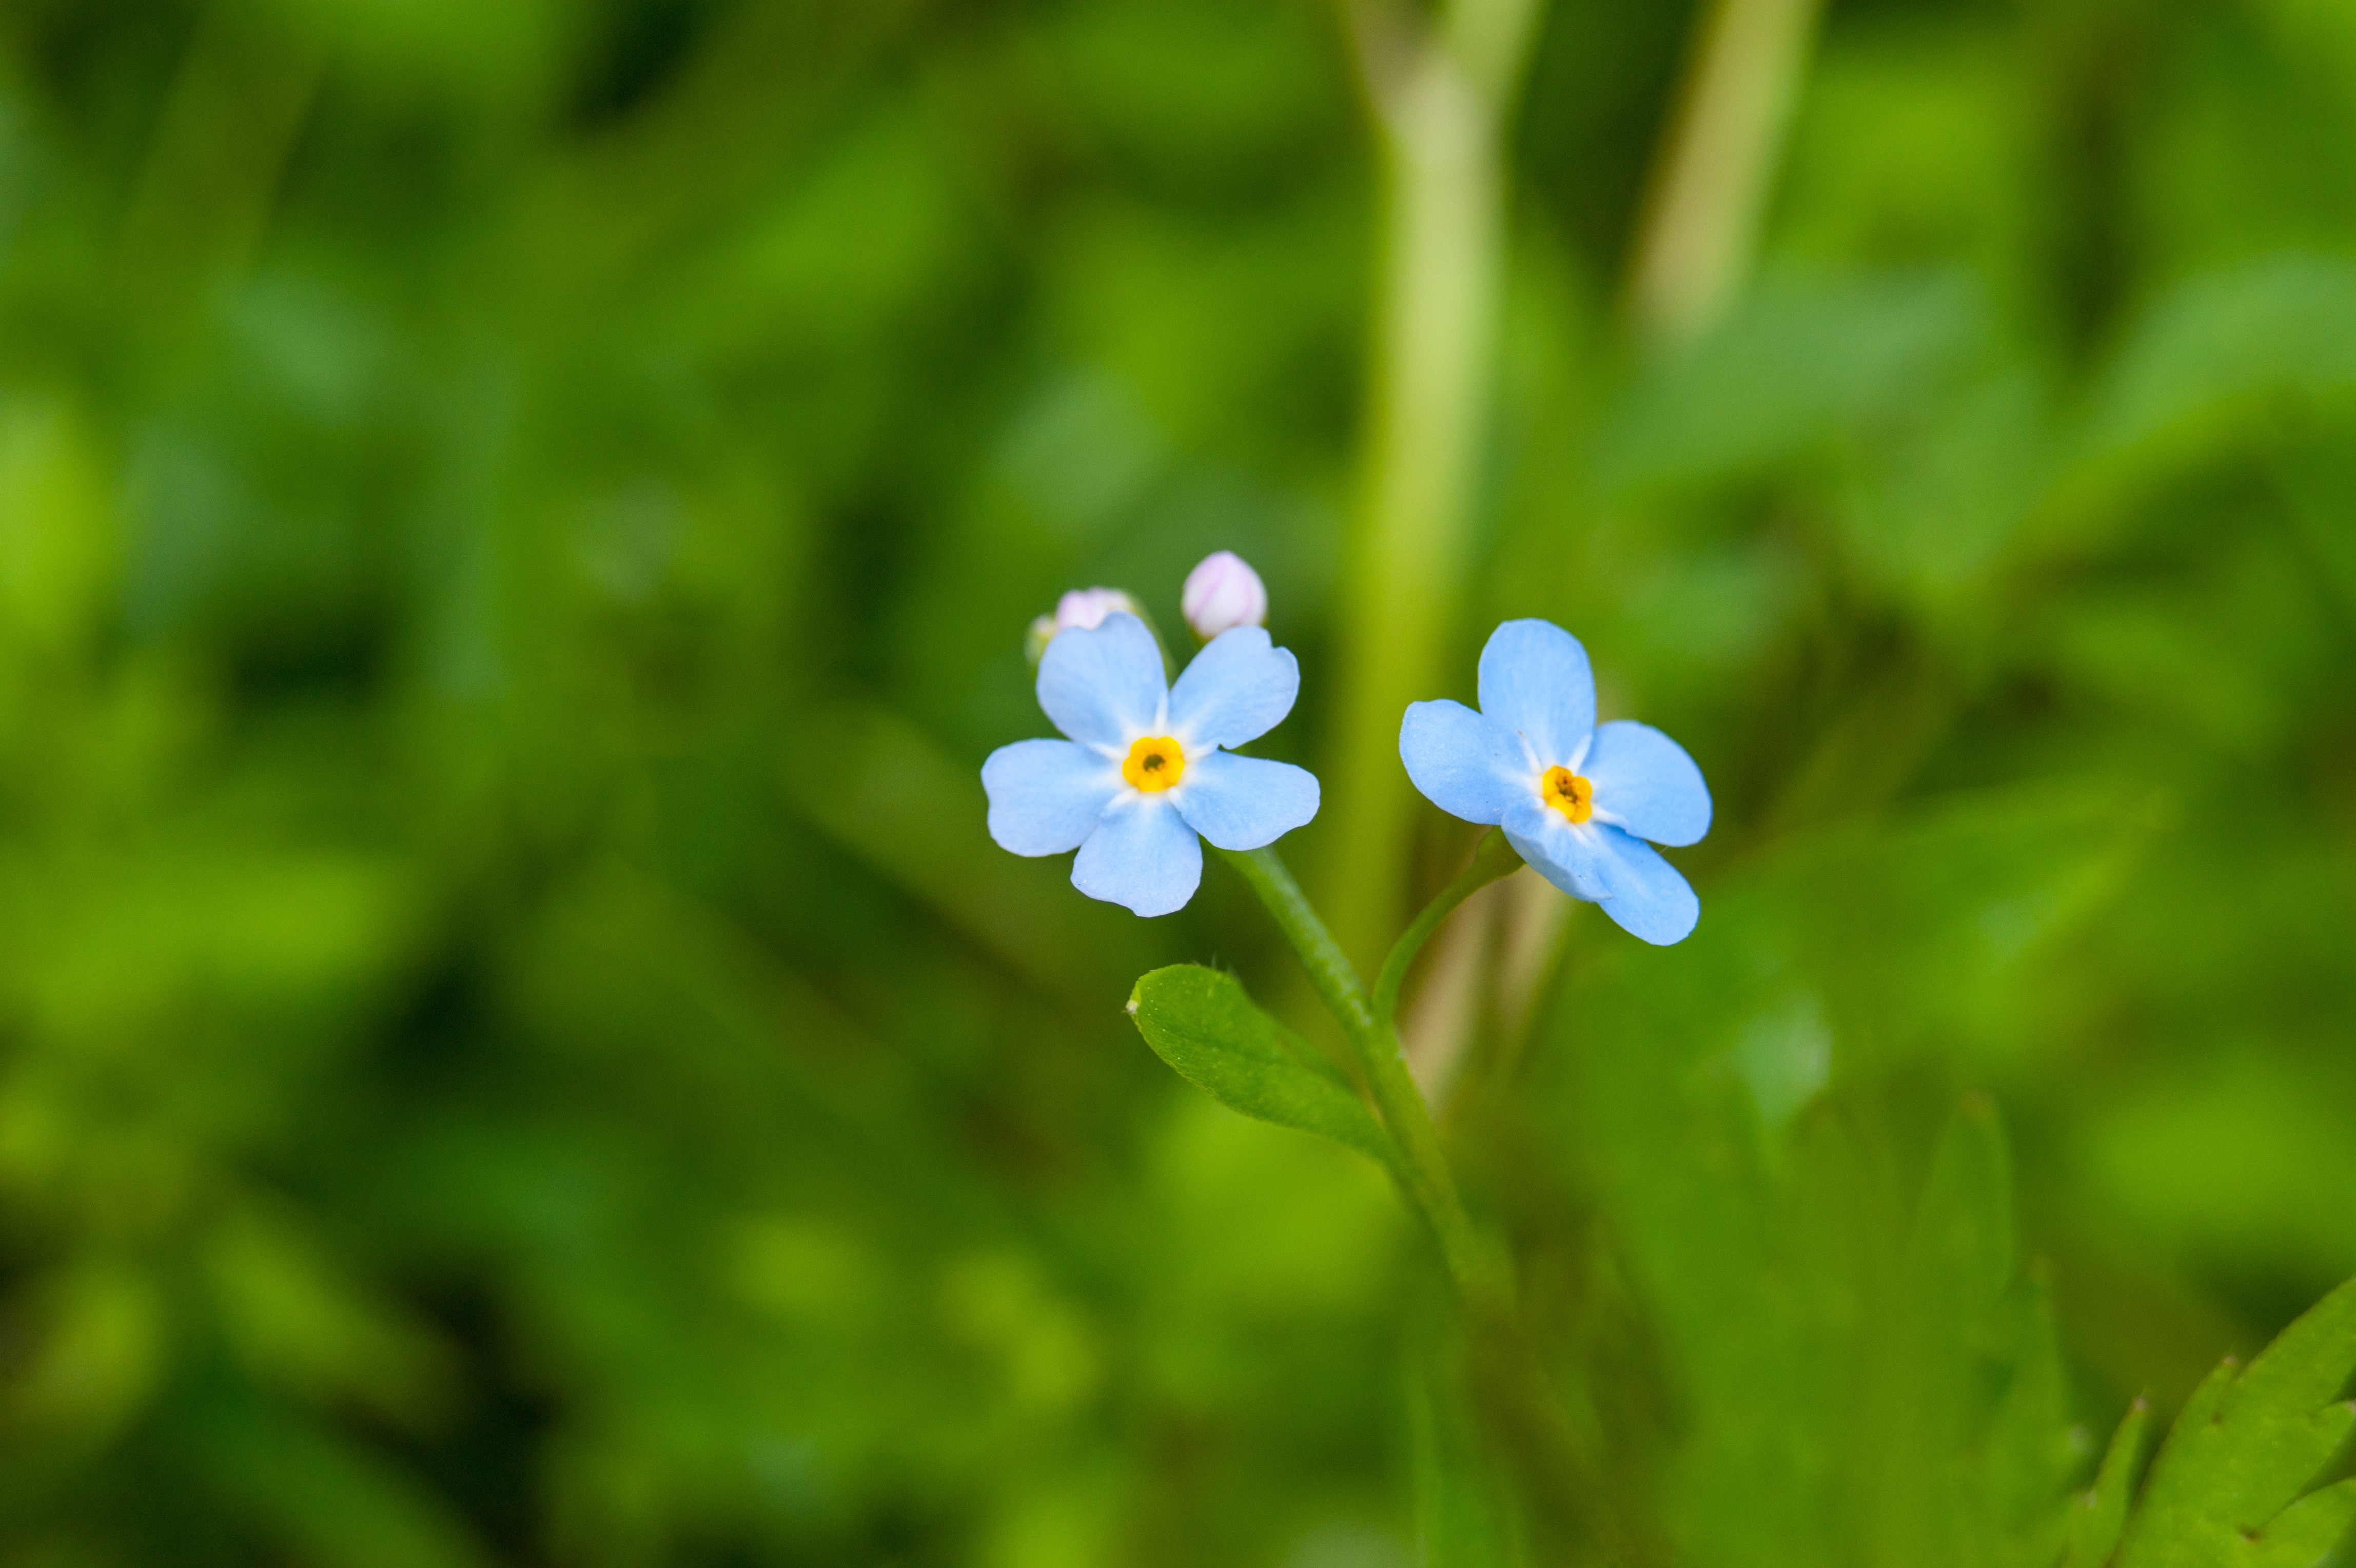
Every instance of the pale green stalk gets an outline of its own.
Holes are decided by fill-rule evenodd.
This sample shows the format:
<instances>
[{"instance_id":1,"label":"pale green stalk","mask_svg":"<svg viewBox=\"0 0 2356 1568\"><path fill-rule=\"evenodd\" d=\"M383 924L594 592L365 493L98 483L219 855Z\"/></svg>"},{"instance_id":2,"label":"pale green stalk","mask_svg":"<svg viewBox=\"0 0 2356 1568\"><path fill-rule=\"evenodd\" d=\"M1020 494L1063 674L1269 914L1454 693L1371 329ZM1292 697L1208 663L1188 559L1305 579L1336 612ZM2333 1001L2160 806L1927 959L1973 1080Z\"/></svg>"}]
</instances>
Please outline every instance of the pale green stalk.
<instances>
[{"instance_id":1,"label":"pale green stalk","mask_svg":"<svg viewBox=\"0 0 2356 1568\"><path fill-rule=\"evenodd\" d=\"M1344 950L1369 960L1401 903L1412 799L1397 757L1398 725L1408 702L1440 692L1438 661L1465 575L1475 481L1493 378L1505 225L1505 131L1538 10L1537 0L1459 0L1426 27L1397 8L1367 4L1352 8L1382 154L1384 187L1380 267L1357 514L1345 563L1339 722L1328 782L1326 885Z\"/></svg>"},{"instance_id":2,"label":"pale green stalk","mask_svg":"<svg viewBox=\"0 0 2356 1568\"><path fill-rule=\"evenodd\" d=\"M1717 323L1737 296L1750 268L1765 205L1780 159L1822 0L1713 0L1697 43L1676 120L1665 145L1632 268L1628 307L1639 335L1672 346L1688 341Z\"/></svg>"}]
</instances>

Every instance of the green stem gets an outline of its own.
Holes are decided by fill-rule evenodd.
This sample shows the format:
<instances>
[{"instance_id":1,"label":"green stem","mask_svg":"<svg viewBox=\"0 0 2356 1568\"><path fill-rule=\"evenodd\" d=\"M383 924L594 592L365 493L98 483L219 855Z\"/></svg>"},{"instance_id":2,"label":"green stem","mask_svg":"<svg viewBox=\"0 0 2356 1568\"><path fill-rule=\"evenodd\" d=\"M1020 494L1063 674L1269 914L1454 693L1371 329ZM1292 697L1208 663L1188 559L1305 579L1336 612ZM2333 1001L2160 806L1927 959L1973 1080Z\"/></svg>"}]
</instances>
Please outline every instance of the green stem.
<instances>
[{"instance_id":1,"label":"green stem","mask_svg":"<svg viewBox=\"0 0 2356 1568\"><path fill-rule=\"evenodd\" d=\"M1594 1543L1604 1562L1634 1563L1644 1553L1607 1497L1593 1445L1565 1412L1547 1368L1521 1326L1506 1257L1480 1236L1462 1204L1429 1110L1410 1074L1394 1026L1376 1013L1356 972L1272 848L1248 852L1219 851L1269 910L1346 1035L1398 1150L1393 1174L1436 1238L1472 1337L1475 1381L1524 1465L1532 1504L1570 1540ZM1443 894L1422 936L1462 897ZM1474 866L1494 865L1495 848L1484 843ZM1402 972L1419 937L1398 963Z\"/></svg>"},{"instance_id":2,"label":"green stem","mask_svg":"<svg viewBox=\"0 0 2356 1568\"><path fill-rule=\"evenodd\" d=\"M1476 890L1521 868L1524 863L1501 830L1492 830L1482 841L1471 864L1425 907L1393 946L1377 977L1371 1003L1376 1020L1387 1026L1395 1021L1398 995L1411 962L1445 918Z\"/></svg>"},{"instance_id":3,"label":"green stem","mask_svg":"<svg viewBox=\"0 0 2356 1568\"><path fill-rule=\"evenodd\" d=\"M1807 63L1821 0L1713 0L1697 43L1674 128L1663 152L1633 259L1628 303L1639 334L1674 349L1698 337L1727 312L1743 284Z\"/></svg>"},{"instance_id":4,"label":"green stem","mask_svg":"<svg viewBox=\"0 0 2356 1568\"><path fill-rule=\"evenodd\" d=\"M1494 381L1506 242L1506 131L1539 9L1537 0L1454 0L1440 7L1357 0L1344 8L1357 35L1381 163L1379 254L1357 494L1343 565L1337 688L1322 843L1333 847L1317 880L1344 950L1371 965L1403 899L1415 801L1396 758L1400 715L1408 702L1446 690L1441 660L1472 565L1474 507Z\"/></svg>"},{"instance_id":5,"label":"green stem","mask_svg":"<svg viewBox=\"0 0 2356 1568\"><path fill-rule=\"evenodd\" d=\"M1246 852L1218 851L1258 897L1295 950L1321 996L1344 1029L1378 1110L1399 1149L1398 1170L1402 1187L1434 1232L1452 1282L1469 1310L1479 1318L1511 1322L1512 1285L1503 1260L1480 1236L1462 1203L1428 1107L1415 1084L1394 1026L1376 1014L1358 974L1272 848Z\"/></svg>"}]
</instances>

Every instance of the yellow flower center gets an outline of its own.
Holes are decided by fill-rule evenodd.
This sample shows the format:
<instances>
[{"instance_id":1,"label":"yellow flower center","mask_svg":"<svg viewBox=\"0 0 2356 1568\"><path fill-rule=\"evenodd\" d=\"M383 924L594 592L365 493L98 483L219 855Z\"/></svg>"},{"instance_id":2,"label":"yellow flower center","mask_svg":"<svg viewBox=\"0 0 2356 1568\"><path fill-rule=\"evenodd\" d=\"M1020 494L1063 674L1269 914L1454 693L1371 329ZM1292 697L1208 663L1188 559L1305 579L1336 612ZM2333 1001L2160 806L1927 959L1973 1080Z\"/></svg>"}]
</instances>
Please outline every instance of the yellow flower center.
<instances>
[{"instance_id":1,"label":"yellow flower center","mask_svg":"<svg viewBox=\"0 0 2356 1568\"><path fill-rule=\"evenodd\" d=\"M1541 783L1541 794L1547 804L1558 811L1573 824L1583 823L1591 817L1593 807L1593 787L1590 780L1563 767L1556 766L1546 771Z\"/></svg>"},{"instance_id":2,"label":"yellow flower center","mask_svg":"<svg viewBox=\"0 0 2356 1568\"><path fill-rule=\"evenodd\" d=\"M1137 739L1122 765L1122 775L1132 787L1146 792L1162 792L1178 784L1185 768L1183 751L1175 738L1149 736Z\"/></svg>"}]
</instances>

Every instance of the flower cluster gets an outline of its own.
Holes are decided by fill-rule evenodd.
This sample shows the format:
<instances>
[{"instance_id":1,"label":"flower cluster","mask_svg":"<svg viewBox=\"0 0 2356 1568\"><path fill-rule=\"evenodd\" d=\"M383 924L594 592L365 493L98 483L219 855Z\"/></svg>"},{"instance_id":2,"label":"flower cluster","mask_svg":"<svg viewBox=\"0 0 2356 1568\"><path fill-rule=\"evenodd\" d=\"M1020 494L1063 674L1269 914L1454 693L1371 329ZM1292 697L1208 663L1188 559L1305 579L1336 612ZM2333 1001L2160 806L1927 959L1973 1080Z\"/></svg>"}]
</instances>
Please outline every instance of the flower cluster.
<instances>
[{"instance_id":1,"label":"flower cluster","mask_svg":"<svg viewBox=\"0 0 2356 1568\"><path fill-rule=\"evenodd\" d=\"M1033 624L1039 703L1066 739L1021 741L993 752L982 769L991 837L1015 854L1077 853L1071 879L1082 892L1151 917L1183 908L1200 884L1202 838L1225 850L1257 850L1314 819L1321 797L1317 779L1298 767L1237 753L1288 716L1299 691L1298 661L1263 629L1269 598L1258 576L1232 553L1218 552L1188 576L1183 614L1205 645L1173 684L1166 682L1162 647L1134 599L1101 587L1066 595L1053 620ZM1712 805L1697 765L1658 729L1626 720L1597 725L1594 682L1584 648L1552 623L1525 618L1499 626L1479 658L1477 710L1446 700L1410 703L1402 721L1399 755L1415 787L1446 812L1500 829L1520 857L1565 893L1599 904L1621 927L1650 943L1675 943L1695 929L1699 900L1654 845L1687 846L1707 834Z\"/></svg>"}]
</instances>

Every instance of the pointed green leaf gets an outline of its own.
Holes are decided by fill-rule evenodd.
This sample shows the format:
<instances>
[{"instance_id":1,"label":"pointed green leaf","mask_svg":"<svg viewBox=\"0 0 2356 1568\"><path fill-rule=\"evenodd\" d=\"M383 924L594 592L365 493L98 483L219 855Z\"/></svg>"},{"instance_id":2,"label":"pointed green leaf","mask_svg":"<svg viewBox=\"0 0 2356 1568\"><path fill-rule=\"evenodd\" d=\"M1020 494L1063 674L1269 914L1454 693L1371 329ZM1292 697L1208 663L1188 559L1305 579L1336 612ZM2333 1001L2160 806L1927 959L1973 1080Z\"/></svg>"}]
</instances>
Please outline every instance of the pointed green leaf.
<instances>
[{"instance_id":1,"label":"pointed green leaf","mask_svg":"<svg viewBox=\"0 0 2356 1568\"><path fill-rule=\"evenodd\" d=\"M1389 1166L1393 1157L1391 1141L1365 1103L1331 1064L1252 1002L1236 977L1201 965L1177 965L1153 971L1138 980L1128 1007L1147 1042L1176 1072L1222 1103L1256 1119L1324 1135Z\"/></svg>"},{"instance_id":2,"label":"pointed green leaf","mask_svg":"<svg viewBox=\"0 0 2356 1568\"><path fill-rule=\"evenodd\" d=\"M2356 1281L2344 1284L2282 1333L2245 1372L2230 1359L2205 1380L2175 1423L2127 1529L2117 1560L2119 1568L2273 1568L2319 1562L2341 1539L2356 1511L2343 1484L2299 1500L2302 1492L2340 1452L2356 1424L2356 1408L2341 1398L2356 1363Z\"/></svg>"},{"instance_id":3,"label":"pointed green leaf","mask_svg":"<svg viewBox=\"0 0 2356 1568\"><path fill-rule=\"evenodd\" d=\"M1976 1443L1970 1426L1964 1428L1965 1457L1955 1475L1969 1507L1985 1521L1980 1533L2003 1543L1996 1561L2013 1564L2053 1563L2063 1549L2077 1499L2068 1488L2083 1468L2087 1438L2071 1421L2072 1401L2051 1306L2043 1280L2032 1277L2013 1286L1989 1316L1980 1355L1959 1356L1954 1375L1965 1381L2008 1366L2009 1378Z\"/></svg>"},{"instance_id":4,"label":"pointed green leaf","mask_svg":"<svg viewBox=\"0 0 2356 1568\"><path fill-rule=\"evenodd\" d=\"M2076 1499L2070 1515L2067 1540L2060 1568L2103 1568L2116 1549L2126 1521L2136 1474L2148 1430L2150 1409L2147 1400L2138 1398L2130 1407L2110 1441L2092 1487Z\"/></svg>"},{"instance_id":5,"label":"pointed green leaf","mask_svg":"<svg viewBox=\"0 0 2356 1568\"><path fill-rule=\"evenodd\" d=\"M2356 1479L2343 1481L2311 1494L2284 1511L2258 1535L2251 1559L2254 1568L2314 1568L2325 1561L2348 1533L2351 1522L2356 1522Z\"/></svg>"},{"instance_id":6,"label":"pointed green leaf","mask_svg":"<svg viewBox=\"0 0 2356 1568\"><path fill-rule=\"evenodd\" d=\"M1915 1244L1920 1283L1946 1310L1969 1316L1985 1311L2003 1292L2015 1268L2009 1153L1994 1103L1982 1093L1965 1095L1942 1138L1917 1216Z\"/></svg>"}]
</instances>

